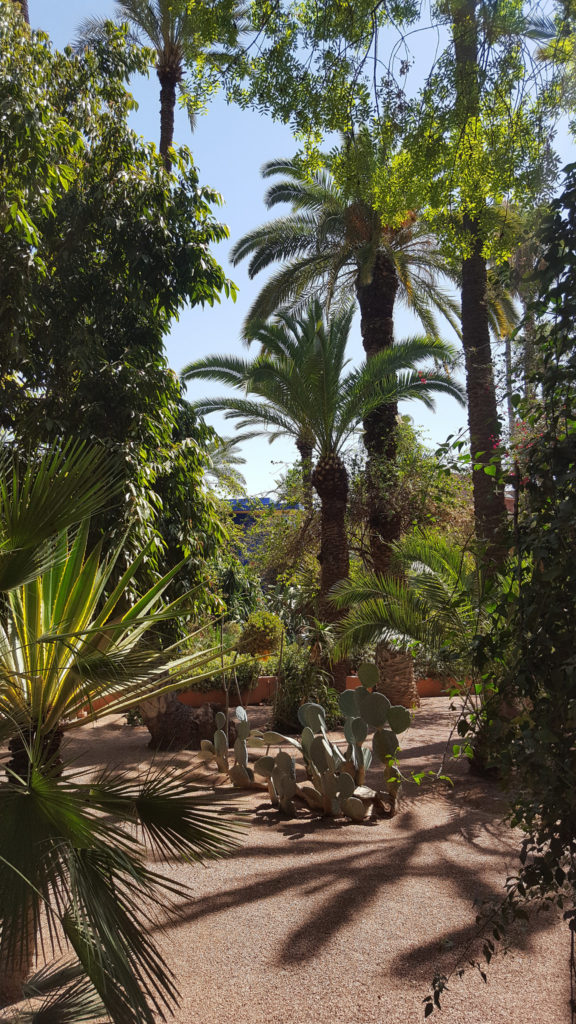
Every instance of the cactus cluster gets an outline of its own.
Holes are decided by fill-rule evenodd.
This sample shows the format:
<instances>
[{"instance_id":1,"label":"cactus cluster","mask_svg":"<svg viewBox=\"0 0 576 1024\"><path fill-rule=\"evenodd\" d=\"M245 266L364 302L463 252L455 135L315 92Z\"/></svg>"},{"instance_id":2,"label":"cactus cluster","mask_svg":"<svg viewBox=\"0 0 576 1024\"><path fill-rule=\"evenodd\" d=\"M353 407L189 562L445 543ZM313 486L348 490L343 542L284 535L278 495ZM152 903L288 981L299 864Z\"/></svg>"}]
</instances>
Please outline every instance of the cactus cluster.
<instances>
[{"instance_id":1,"label":"cactus cluster","mask_svg":"<svg viewBox=\"0 0 576 1024\"><path fill-rule=\"evenodd\" d=\"M365 663L357 670L362 685L356 689L343 692L339 697L340 709L345 717L344 730L347 746L344 751L328 738L324 709L318 704L308 703L299 708L298 716L303 728L300 741L272 731L250 731L245 709L236 708L238 737L234 745L235 764L230 768L223 767L222 743L226 738L220 722L213 744L203 743L201 753L207 761L215 758L220 770L227 770L232 783L239 788L258 786L258 779L265 779L272 803L289 816L295 813L295 798L301 798L312 808L334 817L344 816L358 822L363 821L372 806L386 804L394 811L400 781L392 761L398 749L398 734L410 727L411 715L404 707L392 705L385 695L370 689L379 681L376 665ZM366 771L375 760L383 766L385 795L364 785ZM290 744L303 760L309 781L297 782L295 757L281 749L272 757L268 751L271 746ZM258 758L250 769L248 762L248 747L266 747L266 754ZM370 747L365 744L368 732L374 730Z\"/></svg>"}]
</instances>

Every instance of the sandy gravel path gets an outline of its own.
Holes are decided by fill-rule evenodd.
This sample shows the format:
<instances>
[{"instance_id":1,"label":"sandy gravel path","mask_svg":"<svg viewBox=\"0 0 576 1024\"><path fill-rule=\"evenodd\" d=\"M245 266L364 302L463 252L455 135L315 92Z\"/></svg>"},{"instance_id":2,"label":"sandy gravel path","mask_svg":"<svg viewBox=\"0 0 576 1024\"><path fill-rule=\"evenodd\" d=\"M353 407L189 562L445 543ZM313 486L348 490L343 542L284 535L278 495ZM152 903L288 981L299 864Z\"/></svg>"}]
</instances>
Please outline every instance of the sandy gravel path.
<instances>
[{"instance_id":1,"label":"sandy gravel path","mask_svg":"<svg viewBox=\"0 0 576 1024\"><path fill-rule=\"evenodd\" d=\"M312 820L306 811L294 821L281 820L263 795L222 789L218 798L222 813L238 812L248 825L243 846L231 859L201 868L172 863L168 870L192 889L179 921L162 937L163 948L179 979L183 999L175 1018L178 1024L412 1024L423 1020L423 1000L435 970L449 971L456 953L474 933L475 901L499 897L505 877L515 871L517 837L502 824L504 805L496 785L471 779L463 767L450 761L455 787L409 787L397 817L365 826ZM568 932L556 917L541 915L526 930L515 933L510 952L493 960L486 985L472 969L445 994L439 1024L557 1024L568 1020ZM69 738L69 749L79 764L148 764L145 729L128 729L117 719ZM412 728L403 737L405 765L437 769L450 725L449 698L427 699ZM184 764L192 757L185 752L172 759Z\"/></svg>"}]
</instances>

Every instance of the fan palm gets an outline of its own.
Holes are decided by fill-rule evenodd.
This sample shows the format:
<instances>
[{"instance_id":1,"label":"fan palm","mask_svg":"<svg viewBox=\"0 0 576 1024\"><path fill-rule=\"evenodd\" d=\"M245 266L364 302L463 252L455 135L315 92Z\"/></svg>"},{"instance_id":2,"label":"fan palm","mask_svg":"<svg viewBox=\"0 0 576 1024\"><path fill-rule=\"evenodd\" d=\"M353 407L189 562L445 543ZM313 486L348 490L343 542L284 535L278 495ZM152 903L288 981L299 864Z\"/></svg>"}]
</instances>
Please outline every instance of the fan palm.
<instances>
[{"instance_id":1,"label":"fan palm","mask_svg":"<svg viewBox=\"0 0 576 1024\"><path fill-rule=\"evenodd\" d=\"M142 552L106 598L117 554L101 559L99 547L87 553L88 524L84 523L72 540L62 533L55 544L53 564L39 576L7 594L0 629L0 742L9 740L4 782L0 783L0 813L3 825L0 837L0 1005L19 1000L35 956L47 936L39 939L43 919L53 943L64 937L77 957L76 972L84 973L114 1022L150 1022L176 999L176 988L158 951L143 929L154 909L181 889L146 867L142 845L136 841L131 828L135 823L158 849L197 859L219 855L231 847L226 825L198 807L188 779L167 773L151 774L142 782L106 771L90 784L64 771L60 755L62 734L110 713L124 711L146 698L173 691L201 675L220 650L184 655L144 643L151 626L176 612L175 607L161 608L162 595L179 567L175 568L126 611L124 598L147 551Z\"/></svg>"},{"instance_id":2,"label":"fan palm","mask_svg":"<svg viewBox=\"0 0 576 1024\"><path fill-rule=\"evenodd\" d=\"M311 175L297 159L271 161L263 167L263 177L283 176L264 196L269 209L280 203L289 203L293 211L248 233L235 244L231 257L234 263L251 256L248 271L251 278L277 261L284 263L264 287L248 313L244 331L250 337L256 324L270 316L280 307L306 302L312 292L323 286L329 302L336 292L347 298L355 292L360 311L363 346L368 360L394 344L394 305L400 300L417 315L429 337L439 336L435 312L439 312L458 330L458 306L438 285L438 278L447 272L444 261L433 238L423 222L409 211L401 227L388 226L367 201L345 195L325 168ZM388 544L398 536L399 522L392 516L381 485L383 463L390 474L396 454L395 426L398 412L396 400L392 399L373 408L364 417L364 439L368 453L368 477L371 487L370 539L374 567L384 571L388 558Z\"/></svg>"},{"instance_id":3,"label":"fan palm","mask_svg":"<svg viewBox=\"0 0 576 1024\"><path fill-rule=\"evenodd\" d=\"M453 349L438 340L417 337L391 346L356 369L347 369L346 347L353 314L352 306L325 322L320 304L316 301L302 318L284 312L271 324L260 327L254 336L261 344L261 353L253 359L214 355L190 364L182 371L183 379L213 379L244 392L243 396L206 399L195 405L202 415L223 409L227 417L236 419L241 427L261 428L272 441L281 436L293 437L300 451L309 451L315 463L310 477L321 503L321 539L319 560L321 565L321 615L334 618L334 610L328 601L329 588L348 575L349 559L345 522L348 494L348 475L342 454L357 435L362 419L383 402L418 398L431 407L433 393L446 393L461 399L461 390L445 372L432 365L421 371L416 368L421 359L446 360L453 357Z\"/></svg>"},{"instance_id":4,"label":"fan palm","mask_svg":"<svg viewBox=\"0 0 576 1024\"><path fill-rule=\"evenodd\" d=\"M160 85L160 139L159 150L167 170L171 170L172 163L169 153L173 143L176 96L177 87L185 94L184 81L186 65L194 62L202 55L210 64L217 65L230 60L240 31L243 14L241 8L220 3L216 0L199 5L190 4L187 0L116 0L117 23L127 22L130 28L129 39L138 45L150 45L156 53L156 70ZM91 17L83 21L79 30L79 45L89 46L106 39L107 18ZM192 126L194 128L194 109L189 106Z\"/></svg>"},{"instance_id":5,"label":"fan palm","mask_svg":"<svg viewBox=\"0 0 576 1024\"><path fill-rule=\"evenodd\" d=\"M6 591L35 578L51 563L55 555L54 537L59 532L98 512L115 500L119 500L121 477L113 461L103 448L90 447L84 443L69 443L60 447L56 445L37 453L19 454L6 443L0 444L0 591Z\"/></svg>"}]
</instances>

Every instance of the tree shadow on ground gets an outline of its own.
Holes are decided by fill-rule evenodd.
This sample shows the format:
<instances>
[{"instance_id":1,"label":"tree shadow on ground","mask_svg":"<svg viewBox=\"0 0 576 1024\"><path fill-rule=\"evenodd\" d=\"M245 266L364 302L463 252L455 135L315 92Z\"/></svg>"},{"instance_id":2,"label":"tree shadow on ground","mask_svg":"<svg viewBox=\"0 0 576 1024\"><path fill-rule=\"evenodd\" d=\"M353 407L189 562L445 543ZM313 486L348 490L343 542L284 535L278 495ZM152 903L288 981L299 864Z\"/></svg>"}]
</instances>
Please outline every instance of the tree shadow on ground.
<instances>
[{"instance_id":1,"label":"tree shadow on ground","mask_svg":"<svg viewBox=\"0 0 576 1024\"><path fill-rule=\"evenodd\" d=\"M432 940L425 939L395 959L395 972L412 971L419 959L427 962L423 977L430 981L430 965L443 942L449 948L467 942L475 915L472 902L500 901L505 879L505 860L516 852L503 846L501 828L487 820L476 808L456 808L441 821L426 824L416 812L417 802L402 815L402 827L391 833L387 822L371 830L351 822L345 825L309 818L276 825L290 844L290 855L298 861L288 872L281 864L286 852L283 844L250 844L232 854L242 883L194 900L181 906L178 927L257 904L265 915L267 902L284 895L303 902L314 893L313 910L285 933L275 964L284 967L319 958L334 936L377 903L401 920L407 882L412 895L422 891L437 893L440 904L447 898L471 909L468 920L454 929L448 926ZM529 949L531 934L518 931L512 937L513 944ZM256 878L242 871L242 861L262 863ZM540 921L538 927L550 927L550 921ZM278 868L268 867L277 860ZM502 871L502 879L493 876Z\"/></svg>"}]
</instances>

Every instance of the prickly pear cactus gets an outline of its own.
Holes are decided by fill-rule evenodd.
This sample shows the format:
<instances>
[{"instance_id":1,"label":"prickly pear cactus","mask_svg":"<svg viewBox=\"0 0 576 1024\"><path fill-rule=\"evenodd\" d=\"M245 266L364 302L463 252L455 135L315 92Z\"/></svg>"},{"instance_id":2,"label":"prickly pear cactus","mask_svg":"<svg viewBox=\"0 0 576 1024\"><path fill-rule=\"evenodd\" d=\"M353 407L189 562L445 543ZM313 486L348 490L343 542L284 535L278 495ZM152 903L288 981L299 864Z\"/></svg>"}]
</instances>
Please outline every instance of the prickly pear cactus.
<instances>
[{"instance_id":1,"label":"prickly pear cactus","mask_svg":"<svg viewBox=\"0 0 576 1024\"><path fill-rule=\"evenodd\" d=\"M371 688L379 681L376 665L363 662L358 671L362 686L339 694L339 703L344 719L344 735L348 746L344 752L328 736L324 709L316 703L303 704L297 715L303 728L300 742L273 731L251 731L245 709L236 708L237 738L234 744L235 764L229 769L226 733L226 717L220 713L216 717L217 730L213 744L203 742L200 754L206 761L216 758L219 767L227 772L234 786L267 788L272 804L289 816L296 814L295 800L299 798L311 808L334 817L345 816L356 822L363 822L371 807L382 806L382 794L365 786L365 773L374 762L381 763L388 802L394 812L400 781L394 762L399 746L398 735L410 726L410 712L402 706L392 706L387 697ZM301 755L308 777L308 782L297 783L295 757L283 749L272 755L269 747L290 745L294 755ZM265 748L265 752L249 767L249 748ZM373 729L371 745L364 743Z\"/></svg>"}]
</instances>

